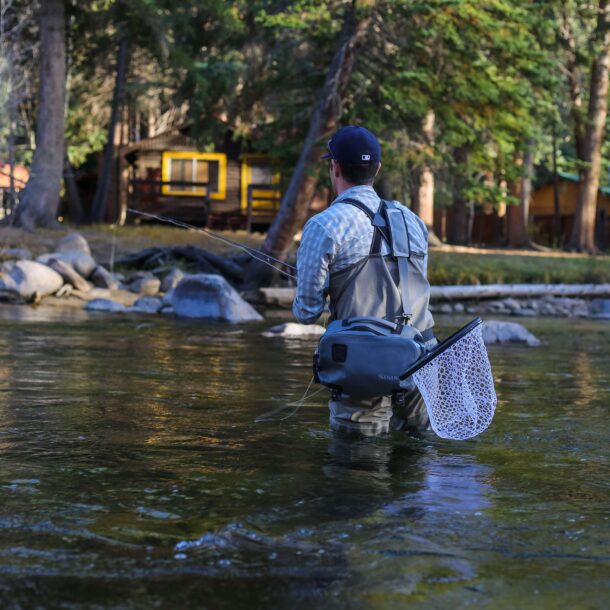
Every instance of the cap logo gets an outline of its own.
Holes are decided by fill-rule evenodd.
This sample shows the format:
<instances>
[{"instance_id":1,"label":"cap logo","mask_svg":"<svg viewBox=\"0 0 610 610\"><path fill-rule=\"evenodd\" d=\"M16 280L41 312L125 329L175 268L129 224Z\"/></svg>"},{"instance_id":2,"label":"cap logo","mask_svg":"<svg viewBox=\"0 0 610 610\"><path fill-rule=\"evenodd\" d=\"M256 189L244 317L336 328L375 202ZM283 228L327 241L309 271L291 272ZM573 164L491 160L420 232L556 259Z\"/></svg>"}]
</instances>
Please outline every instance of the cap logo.
<instances>
[{"instance_id":1,"label":"cap logo","mask_svg":"<svg viewBox=\"0 0 610 610\"><path fill-rule=\"evenodd\" d=\"M371 155L369 154L363 154L361 158L362 158L362 161L370 161L371 157Z\"/></svg>"}]
</instances>

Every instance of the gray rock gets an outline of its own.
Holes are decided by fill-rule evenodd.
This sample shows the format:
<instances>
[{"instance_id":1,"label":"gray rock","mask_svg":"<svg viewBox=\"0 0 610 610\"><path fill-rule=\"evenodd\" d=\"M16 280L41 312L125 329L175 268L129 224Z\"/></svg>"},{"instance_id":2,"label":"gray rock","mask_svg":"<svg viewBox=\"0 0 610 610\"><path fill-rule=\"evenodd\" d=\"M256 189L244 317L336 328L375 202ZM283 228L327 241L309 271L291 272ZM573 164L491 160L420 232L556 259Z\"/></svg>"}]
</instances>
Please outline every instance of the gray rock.
<instances>
[{"instance_id":1,"label":"gray rock","mask_svg":"<svg viewBox=\"0 0 610 610\"><path fill-rule=\"evenodd\" d=\"M28 301L38 297L43 297L57 292L63 285L64 281L61 275L46 265L34 261L20 260L21 261L3 263L2 268L3 274L0 280L0 289L13 292Z\"/></svg>"},{"instance_id":2,"label":"gray rock","mask_svg":"<svg viewBox=\"0 0 610 610\"><path fill-rule=\"evenodd\" d=\"M91 280L96 287L105 288L112 290L116 290L119 289L119 283L115 277L104 267L100 265L97 265L94 270L91 276Z\"/></svg>"},{"instance_id":3,"label":"gray rock","mask_svg":"<svg viewBox=\"0 0 610 610\"><path fill-rule=\"evenodd\" d=\"M89 311L108 312L114 313L127 311L125 306L109 299L100 298L96 298L86 303L84 309Z\"/></svg>"},{"instance_id":4,"label":"gray rock","mask_svg":"<svg viewBox=\"0 0 610 610\"><path fill-rule=\"evenodd\" d=\"M175 315L175 312L173 308L168 306L163 306L160 311L161 314L166 315Z\"/></svg>"},{"instance_id":5,"label":"gray rock","mask_svg":"<svg viewBox=\"0 0 610 610\"><path fill-rule=\"evenodd\" d=\"M165 276L161 284L161 291L166 293L173 289L179 282L179 281L185 277L185 274L179 269L173 269L170 273Z\"/></svg>"},{"instance_id":6,"label":"gray rock","mask_svg":"<svg viewBox=\"0 0 610 610\"><path fill-rule=\"evenodd\" d=\"M6 261L9 260L32 260L32 253L26 248L4 248L0 250L0 260Z\"/></svg>"},{"instance_id":7,"label":"gray rock","mask_svg":"<svg viewBox=\"0 0 610 610\"><path fill-rule=\"evenodd\" d=\"M501 343L525 343L530 346L536 346L540 345L540 340L536 338L533 334L520 324L512 322L508 322L493 320L489 320L484 323L483 328L483 338L486 344Z\"/></svg>"},{"instance_id":8,"label":"gray rock","mask_svg":"<svg viewBox=\"0 0 610 610\"><path fill-rule=\"evenodd\" d=\"M509 298L504 300L504 306L510 310L512 312L518 311L522 309L522 307L520 303L516 300L512 298Z\"/></svg>"},{"instance_id":9,"label":"gray rock","mask_svg":"<svg viewBox=\"0 0 610 610\"><path fill-rule=\"evenodd\" d=\"M537 315L537 311L531 308L522 308L518 310L513 310L512 309L511 314L518 317L532 317Z\"/></svg>"},{"instance_id":10,"label":"gray rock","mask_svg":"<svg viewBox=\"0 0 610 610\"><path fill-rule=\"evenodd\" d=\"M154 276L150 277L140 277L129 283L128 288L131 292L151 296L153 296L159 293L161 283L159 279Z\"/></svg>"},{"instance_id":11,"label":"gray rock","mask_svg":"<svg viewBox=\"0 0 610 610\"><path fill-rule=\"evenodd\" d=\"M262 333L262 336L267 337L298 338L305 338L318 337L324 334L325 328L319 325L308 325L289 322L275 326Z\"/></svg>"},{"instance_id":12,"label":"gray rock","mask_svg":"<svg viewBox=\"0 0 610 610\"><path fill-rule=\"evenodd\" d=\"M263 319L237 292L222 276L213 274L196 274L184 277L169 294L169 303L173 308L176 314L181 317L196 318L218 319L236 323L250 321L257 321Z\"/></svg>"},{"instance_id":13,"label":"gray rock","mask_svg":"<svg viewBox=\"0 0 610 610\"><path fill-rule=\"evenodd\" d=\"M146 271L138 271L129 278L127 282L127 289L135 293L153 296L159 292L160 286L160 281L152 272Z\"/></svg>"},{"instance_id":14,"label":"gray rock","mask_svg":"<svg viewBox=\"0 0 610 610\"><path fill-rule=\"evenodd\" d=\"M445 303L443 304L442 304L438 307L437 311L442 314L449 314L453 312L453 308L451 304Z\"/></svg>"},{"instance_id":15,"label":"gray rock","mask_svg":"<svg viewBox=\"0 0 610 610\"><path fill-rule=\"evenodd\" d=\"M57 252L42 255L37 258L37 261L46 265L50 259L60 260L70 265L83 277L87 279L89 278L96 267L96 262L90 255L84 252L73 250L69 251Z\"/></svg>"},{"instance_id":16,"label":"gray rock","mask_svg":"<svg viewBox=\"0 0 610 610\"><path fill-rule=\"evenodd\" d=\"M162 301L160 298L148 296L144 296L136 300L133 306L129 307L127 311L132 312L154 314L158 313L162 306Z\"/></svg>"},{"instance_id":17,"label":"gray rock","mask_svg":"<svg viewBox=\"0 0 610 610\"><path fill-rule=\"evenodd\" d=\"M593 299L590 304L589 308L591 314L599 315L600 314L606 314L610 315L610 299Z\"/></svg>"},{"instance_id":18,"label":"gray rock","mask_svg":"<svg viewBox=\"0 0 610 610\"><path fill-rule=\"evenodd\" d=\"M61 275L65 283L70 285L82 292L88 292L91 288L90 284L79 274L75 270L72 266L60 260L55 259L51 259L46 263L49 267Z\"/></svg>"},{"instance_id":19,"label":"gray rock","mask_svg":"<svg viewBox=\"0 0 610 610\"><path fill-rule=\"evenodd\" d=\"M461 303L457 302L459 303L455 303L453 307L453 311L456 313L464 313L465 309L465 306Z\"/></svg>"},{"instance_id":20,"label":"gray rock","mask_svg":"<svg viewBox=\"0 0 610 610\"><path fill-rule=\"evenodd\" d=\"M78 251L86 254L91 255L91 251L87 241L81 234L74 232L76 233L71 233L62 238L58 243L56 247L56 252L61 252Z\"/></svg>"}]
</instances>

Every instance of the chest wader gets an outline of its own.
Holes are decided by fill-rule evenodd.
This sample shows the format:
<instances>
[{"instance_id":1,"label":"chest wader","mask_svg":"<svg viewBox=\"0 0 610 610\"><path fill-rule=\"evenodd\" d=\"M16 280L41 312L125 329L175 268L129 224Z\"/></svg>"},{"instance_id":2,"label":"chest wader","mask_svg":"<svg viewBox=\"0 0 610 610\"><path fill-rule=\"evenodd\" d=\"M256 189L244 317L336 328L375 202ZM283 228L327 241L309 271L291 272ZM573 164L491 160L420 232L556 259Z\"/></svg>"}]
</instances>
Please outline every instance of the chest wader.
<instances>
[{"instance_id":1,"label":"chest wader","mask_svg":"<svg viewBox=\"0 0 610 610\"><path fill-rule=\"evenodd\" d=\"M433 339L431 317L428 311L429 284L425 276L424 251L416 254L412 252L408 226L402 210L392 203L382 200L378 212L373 214L363 203L353 200L344 200L340 203L354 205L369 217L374 228L370 252L366 258L330 276L331 322L320 341L314 360L314 370L317 380L333 390L333 399L345 395L362 398L396 395L415 389L411 378L400 379L401 374L424 354L426 341ZM381 255L382 239L389 245L390 255Z\"/></svg>"}]
</instances>

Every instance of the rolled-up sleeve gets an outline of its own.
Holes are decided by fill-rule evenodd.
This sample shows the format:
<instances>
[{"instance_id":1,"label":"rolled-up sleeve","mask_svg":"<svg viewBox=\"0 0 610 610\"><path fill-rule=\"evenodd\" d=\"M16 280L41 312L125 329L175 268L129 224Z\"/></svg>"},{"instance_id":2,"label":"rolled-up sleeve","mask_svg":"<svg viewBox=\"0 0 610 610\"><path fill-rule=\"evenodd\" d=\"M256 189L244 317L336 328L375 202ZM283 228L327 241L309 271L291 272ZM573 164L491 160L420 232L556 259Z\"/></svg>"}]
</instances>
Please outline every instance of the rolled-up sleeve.
<instances>
[{"instance_id":1,"label":"rolled-up sleeve","mask_svg":"<svg viewBox=\"0 0 610 610\"><path fill-rule=\"evenodd\" d=\"M324 310L326 294L328 289L329 267L336 254L336 245L332 238L324 227L313 218L306 223L303 233L300 246L297 253L297 290L292 309L296 319L303 324L312 324L317 320Z\"/></svg>"}]
</instances>

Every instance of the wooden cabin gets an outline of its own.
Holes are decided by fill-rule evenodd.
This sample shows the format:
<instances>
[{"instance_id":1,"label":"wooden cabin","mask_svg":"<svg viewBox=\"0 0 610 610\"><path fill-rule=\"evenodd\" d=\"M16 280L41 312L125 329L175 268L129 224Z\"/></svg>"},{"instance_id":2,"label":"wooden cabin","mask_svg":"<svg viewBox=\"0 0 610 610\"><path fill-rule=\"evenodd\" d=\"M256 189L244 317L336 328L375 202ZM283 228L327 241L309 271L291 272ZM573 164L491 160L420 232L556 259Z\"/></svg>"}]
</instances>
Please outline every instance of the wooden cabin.
<instances>
[{"instance_id":1,"label":"wooden cabin","mask_svg":"<svg viewBox=\"0 0 610 610\"><path fill-rule=\"evenodd\" d=\"M165 216L193 224L224 228L266 229L277 215L281 195L279 174L274 170L271 157L263 154L243 152L239 144L227 137L223 145L212 151L199 151L186 130L176 129L121 148L118 155L118 190L113 209L109 210L109 220L124 219L127 207L152 214Z\"/></svg>"},{"instance_id":2,"label":"wooden cabin","mask_svg":"<svg viewBox=\"0 0 610 610\"><path fill-rule=\"evenodd\" d=\"M554 185L552 179L537 187L533 192L529 211L534 239L546 243L552 243L558 239L554 234L555 207L554 202ZM560 172L558 176L558 191L560 222L560 231L559 242L564 243L569 239L572 229L578 195L579 181L579 175ZM599 246L603 248L610 246L610 187L601 187L598 192L596 230L596 238Z\"/></svg>"}]
</instances>

